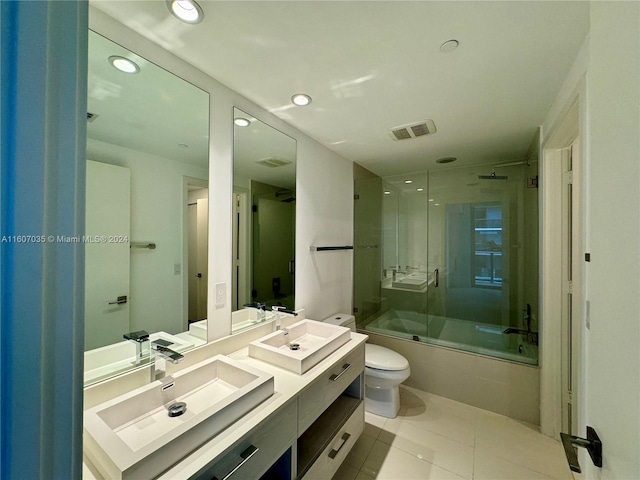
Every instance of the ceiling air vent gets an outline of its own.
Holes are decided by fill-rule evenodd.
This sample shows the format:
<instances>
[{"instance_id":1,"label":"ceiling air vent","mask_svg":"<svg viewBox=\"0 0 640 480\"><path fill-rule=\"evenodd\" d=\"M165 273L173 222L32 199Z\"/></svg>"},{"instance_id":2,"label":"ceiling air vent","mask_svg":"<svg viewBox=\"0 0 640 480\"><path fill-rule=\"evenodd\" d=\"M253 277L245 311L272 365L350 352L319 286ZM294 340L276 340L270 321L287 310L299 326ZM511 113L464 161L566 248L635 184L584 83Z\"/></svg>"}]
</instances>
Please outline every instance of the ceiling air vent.
<instances>
[{"instance_id":1,"label":"ceiling air vent","mask_svg":"<svg viewBox=\"0 0 640 480\"><path fill-rule=\"evenodd\" d=\"M435 124L433 120L426 120L421 123L397 127L394 128L389 132L393 140L401 140L415 138L435 133L436 129Z\"/></svg>"},{"instance_id":2,"label":"ceiling air vent","mask_svg":"<svg viewBox=\"0 0 640 480\"><path fill-rule=\"evenodd\" d=\"M98 114L90 113L92 112L87 112L87 122L90 123L94 121L99 115Z\"/></svg>"},{"instance_id":3,"label":"ceiling air vent","mask_svg":"<svg viewBox=\"0 0 640 480\"><path fill-rule=\"evenodd\" d=\"M291 161L279 158L273 157L274 158L269 158L261 160L254 162L260 165L272 168L280 167L291 164L292 163Z\"/></svg>"}]
</instances>

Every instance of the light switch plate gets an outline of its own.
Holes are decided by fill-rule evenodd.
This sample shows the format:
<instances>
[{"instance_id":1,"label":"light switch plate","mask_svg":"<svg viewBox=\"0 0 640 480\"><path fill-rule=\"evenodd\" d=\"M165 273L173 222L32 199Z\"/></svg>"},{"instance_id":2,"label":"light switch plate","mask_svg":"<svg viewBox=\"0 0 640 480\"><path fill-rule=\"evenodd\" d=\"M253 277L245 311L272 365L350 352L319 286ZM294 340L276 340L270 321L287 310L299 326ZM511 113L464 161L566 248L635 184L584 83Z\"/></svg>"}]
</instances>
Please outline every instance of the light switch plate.
<instances>
[{"instance_id":1,"label":"light switch plate","mask_svg":"<svg viewBox=\"0 0 640 480\"><path fill-rule=\"evenodd\" d=\"M217 283L215 286L215 302L216 308L221 308L225 306L226 300L226 283Z\"/></svg>"}]
</instances>

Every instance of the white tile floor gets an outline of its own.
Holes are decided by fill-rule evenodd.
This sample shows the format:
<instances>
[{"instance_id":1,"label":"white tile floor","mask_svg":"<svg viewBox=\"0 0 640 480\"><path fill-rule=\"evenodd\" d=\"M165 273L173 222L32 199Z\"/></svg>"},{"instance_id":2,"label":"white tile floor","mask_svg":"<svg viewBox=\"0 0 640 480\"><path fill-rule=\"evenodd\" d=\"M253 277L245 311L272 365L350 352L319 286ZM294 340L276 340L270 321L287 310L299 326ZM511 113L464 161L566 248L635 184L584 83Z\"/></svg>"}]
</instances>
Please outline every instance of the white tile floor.
<instances>
[{"instance_id":1,"label":"white tile floor","mask_svg":"<svg viewBox=\"0 0 640 480\"><path fill-rule=\"evenodd\" d=\"M540 434L537 427L500 415L411 388L401 386L401 408L397 418L389 419L371 414L365 413L365 430L332 480L409 480L413 479L474 480L573 480L560 442Z\"/></svg>"}]
</instances>

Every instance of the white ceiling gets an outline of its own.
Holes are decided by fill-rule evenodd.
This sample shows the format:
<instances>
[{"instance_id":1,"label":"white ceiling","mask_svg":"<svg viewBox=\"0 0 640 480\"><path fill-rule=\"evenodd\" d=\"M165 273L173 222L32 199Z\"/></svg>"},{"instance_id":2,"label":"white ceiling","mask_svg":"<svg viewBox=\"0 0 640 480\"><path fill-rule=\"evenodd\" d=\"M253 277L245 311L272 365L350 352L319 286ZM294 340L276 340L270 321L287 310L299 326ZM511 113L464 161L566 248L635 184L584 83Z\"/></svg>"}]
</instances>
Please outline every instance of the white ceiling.
<instances>
[{"instance_id":1,"label":"white ceiling","mask_svg":"<svg viewBox=\"0 0 640 480\"><path fill-rule=\"evenodd\" d=\"M197 25L182 24L169 13L165 0L141 1L98 1L91 4L278 116L336 152L383 176L432 168L436 159L447 156L459 157L456 165L515 161L523 159L589 29L589 3L582 1L442 1L199 1L206 18ZM393 141L387 131L393 127L418 122L433 118L438 133L411 140ZM311 105L303 108L290 106L290 95L301 91L314 97ZM461 44L456 51L446 54L439 51L441 43L456 38Z\"/></svg>"},{"instance_id":2,"label":"white ceiling","mask_svg":"<svg viewBox=\"0 0 640 480\"><path fill-rule=\"evenodd\" d=\"M234 177L241 177L288 189L295 189L296 163L296 140L290 137L259 120L247 113L235 108L234 113L234 118L243 118L252 122L246 127L241 127L234 125ZM266 160L273 160L284 163L279 166L261 163Z\"/></svg>"},{"instance_id":3,"label":"white ceiling","mask_svg":"<svg viewBox=\"0 0 640 480\"><path fill-rule=\"evenodd\" d=\"M89 32L88 79L87 91L88 101L87 110L97 116L87 124L87 135L89 140L95 140L202 167L208 168L209 132L209 95L202 90L94 32ZM139 72L135 74L122 73L112 66L108 59L113 55L125 57L139 65ZM87 146L88 157L95 160L102 160L96 145L90 141Z\"/></svg>"}]
</instances>

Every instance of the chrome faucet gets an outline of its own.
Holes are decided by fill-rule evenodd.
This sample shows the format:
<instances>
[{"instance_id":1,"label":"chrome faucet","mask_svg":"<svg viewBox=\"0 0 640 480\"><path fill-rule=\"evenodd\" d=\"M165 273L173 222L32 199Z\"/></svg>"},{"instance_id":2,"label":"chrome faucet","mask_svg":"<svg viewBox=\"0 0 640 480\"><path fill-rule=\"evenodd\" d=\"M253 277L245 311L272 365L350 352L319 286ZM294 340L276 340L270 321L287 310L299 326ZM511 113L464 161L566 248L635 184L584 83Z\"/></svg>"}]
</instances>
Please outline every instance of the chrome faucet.
<instances>
[{"instance_id":1,"label":"chrome faucet","mask_svg":"<svg viewBox=\"0 0 640 480\"><path fill-rule=\"evenodd\" d=\"M123 335L123 338L136 344L136 357L134 363L135 366L141 365L149 360L150 356L150 349L149 334L146 330L136 331L127 333Z\"/></svg>"},{"instance_id":2,"label":"chrome faucet","mask_svg":"<svg viewBox=\"0 0 640 480\"><path fill-rule=\"evenodd\" d=\"M281 321L280 316L282 313L292 315L297 317L298 313L292 310L288 309L284 306L280 305L273 305L272 310L275 314L275 329L280 331ZM288 330L285 334L286 335L288 334Z\"/></svg>"},{"instance_id":3,"label":"chrome faucet","mask_svg":"<svg viewBox=\"0 0 640 480\"><path fill-rule=\"evenodd\" d=\"M152 382L164 378L166 374L166 362L168 359L171 363L176 364L180 362L185 357L182 355L164 346L156 344L152 344L151 349L154 355L150 370L150 381Z\"/></svg>"},{"instance_id":4,"label":"chrome faucet","mask_svg":"<svg viewBox=\"0 0 640 480\"><path fill-rule=\"evenodd\" d=\"M526 325L526 329L521 329L510 327L503 331L504 334L513 334L526 335L526 339L528 343L534 345L538 345L538 332L531 331L532 314L531 305L527 303L526 308L523 312L523 321Z\"/></svg>"}]
</instances>

